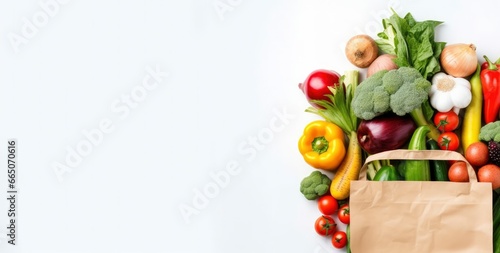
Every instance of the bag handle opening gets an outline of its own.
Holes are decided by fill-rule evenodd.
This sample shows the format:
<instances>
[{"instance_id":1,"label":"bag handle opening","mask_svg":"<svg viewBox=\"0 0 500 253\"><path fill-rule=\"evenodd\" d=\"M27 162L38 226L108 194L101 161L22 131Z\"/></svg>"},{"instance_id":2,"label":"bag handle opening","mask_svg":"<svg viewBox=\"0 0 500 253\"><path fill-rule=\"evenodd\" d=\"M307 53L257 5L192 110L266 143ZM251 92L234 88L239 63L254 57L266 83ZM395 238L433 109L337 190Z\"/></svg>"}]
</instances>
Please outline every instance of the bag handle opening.
<instances>
[{"instance_id":1,"label":"bag handle opening","mask_svg":"<svg viewBox=\"0 0 500 253\"><path fill-rule=\"evenodd\" d=\"M373 161L380 160L445 160L462 161L466 164L469 176L469 182L477 182L477 178L474 169L470 164L465 158L464 156L459 153L454 151L444 150L415 150L398 149L382 152L368 156L360 170L359 176L359 180L366 180L366 171L369 163Z\"/></svg>"}]
</instances>

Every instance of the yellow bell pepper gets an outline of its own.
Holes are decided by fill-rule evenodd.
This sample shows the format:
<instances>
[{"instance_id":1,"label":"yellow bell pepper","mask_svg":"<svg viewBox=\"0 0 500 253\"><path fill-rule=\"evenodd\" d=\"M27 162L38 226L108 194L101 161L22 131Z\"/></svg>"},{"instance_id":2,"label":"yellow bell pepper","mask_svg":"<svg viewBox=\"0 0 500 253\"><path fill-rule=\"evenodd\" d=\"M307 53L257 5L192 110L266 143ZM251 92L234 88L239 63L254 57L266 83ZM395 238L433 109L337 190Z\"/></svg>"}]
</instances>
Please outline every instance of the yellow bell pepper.
<instances>
[{"instance_id":1,"label":"yellow bell pepper","mask_svg":"<svg viewBox=\"0 0 500 253\"><path fill-rule=\"evenodd\" d=\"M300 138L298 144L298 148L304 159L308 164L317 169L330 170L336 170L342 161L346 153L346 150L344 142L344 134L341 128L335 124L330 122L318 120L310 123L305 127L303 134Z\"/></svg>"}]
</instances>

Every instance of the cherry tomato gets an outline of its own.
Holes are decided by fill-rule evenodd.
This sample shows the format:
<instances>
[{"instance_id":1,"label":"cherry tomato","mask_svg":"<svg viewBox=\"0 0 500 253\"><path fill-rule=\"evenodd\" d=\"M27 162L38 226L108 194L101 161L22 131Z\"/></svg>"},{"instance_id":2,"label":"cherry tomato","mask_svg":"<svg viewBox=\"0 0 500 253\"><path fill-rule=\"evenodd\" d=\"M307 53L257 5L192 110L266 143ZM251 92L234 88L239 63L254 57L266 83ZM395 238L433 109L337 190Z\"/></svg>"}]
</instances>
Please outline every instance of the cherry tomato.
<instances>
[{"instance_id":1,"label":"cherry tomato","mask_svg":"<svg viewBox=\"0 0 500 253\"><path fill-rule=\"evenodd\" d=\"M317 219L315 223L315 229L318 234L323 236L327 236L332 234L337 231L336 225L337 227L337 225L334 220L331 216L330 216L323 215L318 218Z\"/></svg>"},{"instance_id":2,"label":"cherry tomato","mask_svg":"<svg viewBox=\"0 0 500 253\"><path fill-rule=\"evenodd\" d=\"M434 123L438 129L442 132L449 132L453 131L458 127L459 123L459 118L457 114L453 111L451 110L452 111L444 112L437 112L434 117L433 119Z\"/></svg>"},{"instance_id":3,"label":"cherry tomato","mask_svg":"<svg viewBox=\"0 0 500 253\"><path fill-rule=\"evenodd\" d=\"M333 234L332 241L333 246L338 249L341 249L345 247L347 243L347 236L345 232L343 231L338 231Z\"/></svg>"},{"instance_id":4,"label":"cherry tomato","mask_svg":"<svg viewBox=\"0 0 500 253\"><path fill-rule=\"evenodd\" d=\"M349 204L345 204L341 206L338 212L338 217L341 222L345 224L350 224L350 211Z\"/></svg>"},{"instance_id":5,"label":"cherry tomato","mask_svg":"<svg viewBox=\"0 0 500 253\"><path fill-rule=\"evenodd\" d=\"M459 144L459 139L457 135L453 132L445 132L441 134L440 134L438 138L438 143L441 149L444 150L448 150L455 151L458 149L460 142Z\"/></svg>"},{"instance_id":6,"label":"cherry tomato","mask_svg":"<svg viewBox=\"0 0 500 253\"><path fill-rule=\"evenodd\" d=\"M485 62L481 64L481 70L488 69L489 67L489 63L487 62Z\"/></svg>"},{"instance_id":7,"label":"cherry tomato","mask_svg":"<svg viewBox=\"0 0 500 253\"><path fill-rule=\"evenodd\" d=\"M336 199L330 195L323 195L325 196L321 196L318 200L318 208L322 214L327 215L333 215L338 209L338 203Z\"/></svg>"}]
</instances>

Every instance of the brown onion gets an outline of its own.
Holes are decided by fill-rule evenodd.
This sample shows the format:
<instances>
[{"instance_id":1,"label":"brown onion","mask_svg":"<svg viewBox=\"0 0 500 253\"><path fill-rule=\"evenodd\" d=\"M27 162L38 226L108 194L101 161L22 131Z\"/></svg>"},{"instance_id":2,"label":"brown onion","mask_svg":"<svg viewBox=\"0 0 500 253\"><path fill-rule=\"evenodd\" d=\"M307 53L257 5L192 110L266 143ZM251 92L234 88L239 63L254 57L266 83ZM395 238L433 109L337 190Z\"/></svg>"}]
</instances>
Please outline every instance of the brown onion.
<instances>
[{"instance_id":1,"label":"brown onion","mask_svg":"<svg viewBox=\"0 0 500 253\"><path fill-rule=\"evenodd\" d=\"M378 54L378 47L374 39L369 36L365 34L359 34L361 35L356 35L350 38L346 45L345 52L347 58L351 63L357 67L361 68L365 68L369 66L376 58Z\"/></svg>"},{"instance_id":2,"label":"brown onion","mask_svg":"<svg viewBox=\"0 0 500 253\"><path fill-rule=\"evenodd\" d=\"M389 70L396 69L399 67L394 63L393 59L397 57L396 56L391 54L383 54L379 56L369 65L367 72L367 77L369 77L373 74L381 70Z\"/></svg>"},{"instance_id":3,"label":"brown onion","mask_svg":"<svg viewBox=\"0 0 500 253\"><path fill-rule=\"evenodd\" d=\"M446 73L455 77L467 77L474 73L476 70L478 62L476 51L476 47L472 44L457 43L445 46L441 53L440 60L442 67Z\"/></svg>"}]
</instances>

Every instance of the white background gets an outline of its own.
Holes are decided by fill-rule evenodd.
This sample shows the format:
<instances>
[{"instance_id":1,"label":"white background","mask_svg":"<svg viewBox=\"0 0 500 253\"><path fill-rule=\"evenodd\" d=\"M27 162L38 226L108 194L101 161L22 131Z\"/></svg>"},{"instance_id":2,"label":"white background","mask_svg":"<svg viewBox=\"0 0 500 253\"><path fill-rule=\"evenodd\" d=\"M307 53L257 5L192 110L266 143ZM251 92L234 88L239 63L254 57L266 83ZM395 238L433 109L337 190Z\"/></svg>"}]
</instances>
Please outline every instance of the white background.
<instances>
[{"instance_id":1,"label":"white background","mask_svg":"<svg viewBox=\"0 0 500 253\"><path fill-rule=\"evenodd\" d=\"M19 139L19 178L17 247L7 244L5 229L7 222L7 202L3 196L0 206L0 252L225 252L335 252L329 241L315 234L313 224L319 213L314 202L308 201L299 192L300 181L312 171L298 153L297 142L304 126L317 117L304 112L308 105L297 86L312 71L318 68L332 69L341 73L354 67L347 62L343 53L345 42L354 34L365 33L374 36L381 30L381 18L386 17L390 6L403 15L410 11L417 20L432 19L446 21L437 30L436 40L451 43L475 43L479 57L486 54L495 59L500 56L498 29L495 22L500 3L492 1L358 1L321 0L305 1L189 0L65 1L42 23L45 11L40 4L49 1L0 1L0 120L1 152L0 189L6 189L6 139ZM102 119L111 122L113 126L72 171L59 180L53 168L55 162L64 163L69 151L87 141L83 133L98 128ZM156 88L149 90L126 116L113 109L123 96L140 89L148 66L168 73ZM14 45L11 41L13 35L22 36L23 26L39 17L37 29L22 44ZM223 172L233 161L239 164L237 174L218 184L211 175ZM180 213L180 207L195 207L196 213L186 218ZM200 195L209 188L212 197L200 202Z\"/></svg>"}]
</instances>

